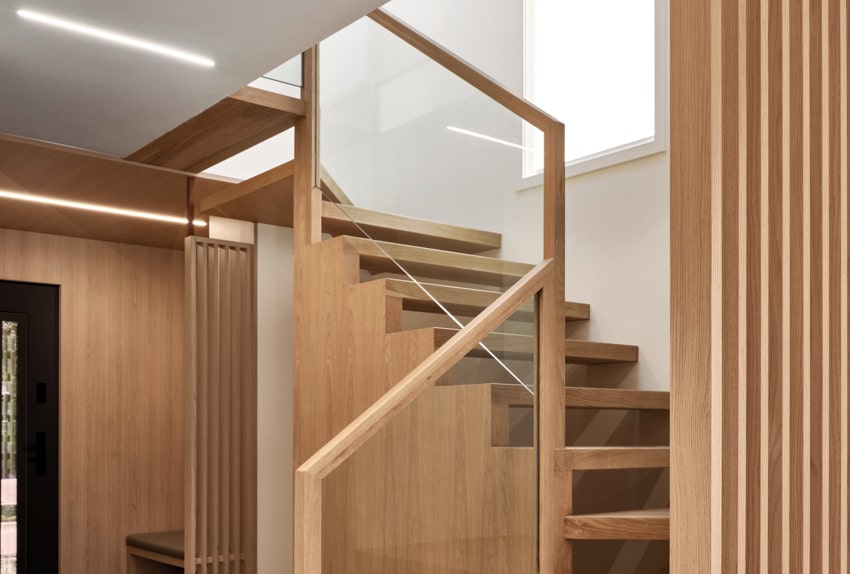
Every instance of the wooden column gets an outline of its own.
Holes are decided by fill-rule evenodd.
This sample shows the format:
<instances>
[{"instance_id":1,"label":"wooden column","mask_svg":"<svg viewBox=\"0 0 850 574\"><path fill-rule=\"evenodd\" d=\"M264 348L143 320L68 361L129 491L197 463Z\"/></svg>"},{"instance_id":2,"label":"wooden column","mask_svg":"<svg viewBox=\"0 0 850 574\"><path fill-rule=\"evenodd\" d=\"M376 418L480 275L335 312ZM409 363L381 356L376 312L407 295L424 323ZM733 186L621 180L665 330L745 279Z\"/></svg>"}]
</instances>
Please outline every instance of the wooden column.
<instances>
[{"instance_id":1,"label":"wooden column","mask_svg":"<svg viewBox=\"0 0 850 574\"><path fill-rule=\"evenodd\" d=\"M671 3L671 357L671 572L848 572L848 248L848 0L712 0Z\"/></svg>"},{"instance_id":2,"label":"wooden column","mask_svg":"<svg viewBox=\"0 0 850 574\"><path fill-rule=\"evenodd\" d=\"M295 123L295 173L293 205L293 227L295 248L321 242L321 193L319 189L319 160L318 156L319 142L319 127L318 46L310 49L303 54L302 67L303 77L302 98L306 104L306 116Z\"/></svg>"},{"instance_id":3,"label":"wooden column","mask_svg":"<svg viewBox=\"0 0 850 574\"><path fill-rule=\"evenodd\" d=\"M535 407L538 414L539 476L540 572L544 574L572 572L572 558L569 545L564 537L564 518L572 511L572 473L568 471L555 471L555 451L564 448L566 439L565 410L564 313L563 309L565 274L564 267L565 243L565 189L564 124L553 124L545 133L544 186L544 257L554 261L554 272L541 291L538 302L538 379L536 383Z\"/></svg>"}]
</instances>

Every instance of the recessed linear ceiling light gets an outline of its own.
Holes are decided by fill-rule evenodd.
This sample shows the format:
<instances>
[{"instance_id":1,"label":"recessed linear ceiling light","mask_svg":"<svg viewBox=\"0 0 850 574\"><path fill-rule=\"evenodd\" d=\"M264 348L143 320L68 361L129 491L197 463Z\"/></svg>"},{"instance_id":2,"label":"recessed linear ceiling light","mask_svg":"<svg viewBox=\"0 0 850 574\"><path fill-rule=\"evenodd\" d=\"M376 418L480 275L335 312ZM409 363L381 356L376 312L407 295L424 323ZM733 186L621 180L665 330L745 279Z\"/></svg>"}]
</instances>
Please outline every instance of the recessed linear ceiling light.
<instances>
[{"instance_id":1,"label":"recessed linear ceiling light","mask_svg":"<svg viewBox=\"0 0 850 574\"><path fill-rule=\"evenodd\" d=\"M522 145L472 131L452 126L447 126L447 130L470 136L522 150L536 153L536 150Z\"/></svg>"},{"instance_id":2,"label":"recessed linear ceiling light","mask_svg":"<svg viewBox=\"0 0 850 574\"><path fill-rule=\"evenodd\" d=\"M185 218L154 213L113 207L97 204L81 202L4 190L0 190L0 198L16 200L82 210L122 216L138 218L162 222L186 225L190 222ZM193 220L193 224L198 227L207 227L207 222L200 220Z\"/></svg>"},{"instance_id":3,"label":"recessed linear ceiling light","mask_svg":"<svg viewBox=\"0 0 850 574\"><path fill-rule=\"evenodd\" d=\"M215 67L215 62L208 58L178 49L103 29L21 8L17 13L22 18L64 30L99 39L177 59L205 67Z\"/></svg>"}]
</instances>

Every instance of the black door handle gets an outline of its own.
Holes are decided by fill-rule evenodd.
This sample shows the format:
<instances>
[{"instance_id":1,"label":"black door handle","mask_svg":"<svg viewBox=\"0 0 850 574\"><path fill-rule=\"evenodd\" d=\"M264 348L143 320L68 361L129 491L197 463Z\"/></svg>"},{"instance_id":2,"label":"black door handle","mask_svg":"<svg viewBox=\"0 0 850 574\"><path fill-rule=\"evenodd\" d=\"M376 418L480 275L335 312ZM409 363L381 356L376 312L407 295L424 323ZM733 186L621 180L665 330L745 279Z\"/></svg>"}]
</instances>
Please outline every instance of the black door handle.
<instances>
[{"instance_id":1,"label":"black door handle","mask_svg":"<svg viewBox=\"0 0 850 574\"><path fill-rule=\"evenodd\" d=\"M26 447L26 452L35 454L26 457L26 461L36 463L36 475L41 476L46 475L47 457L46 432L36 432L36 445Z\"/></svg>"}]
</instances>

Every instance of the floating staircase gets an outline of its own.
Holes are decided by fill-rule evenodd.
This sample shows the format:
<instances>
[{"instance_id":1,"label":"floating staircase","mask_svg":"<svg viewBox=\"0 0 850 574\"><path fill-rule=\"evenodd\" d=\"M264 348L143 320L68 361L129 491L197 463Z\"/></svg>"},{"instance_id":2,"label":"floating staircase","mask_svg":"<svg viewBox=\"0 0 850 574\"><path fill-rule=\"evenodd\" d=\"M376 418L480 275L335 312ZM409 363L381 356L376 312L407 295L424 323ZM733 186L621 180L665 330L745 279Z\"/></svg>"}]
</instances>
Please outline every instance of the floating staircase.
<instances>
[{"instance_id":1,"label":"floating staircase","mask_svg":"<svg viewBox=\"0 0 850 574\"><path fill-rule=\"evenodd\" d=\"M443 315L443 308L459 316L470 317L478 314L501 295L500 287L511 285L529 272L533 266L479 254L499 248L500 236L401 216L384 214L357 207L339 206L326 201L322 207L322 228L326 234L338 236L322 243L340 254L335 264L369 273L350 274L349 298L366 289L375 298L399 305L399 311ZM669 509L638 509L625 511L564 516L564 537L569 540L661 540L669 538ZM568 447L555 455L557 472L665 468L669 466L669 446ZM566 409L669 411L669 394L665 392L587 387L566 387ZM287 168L242 183L227 191L230 198L211 196L204 203L211 212L232 216L235 208L243 210L256 199L252 193L292 193L291 171ZM640 358L637 346L583 340L565 339L565 362L578 365L633 364ZM509 422L503 417L508 408L530 408L535 398L519 385L490 384L493 446L506 447ZM534 338L526 334L493 333L482 343L501 360L533 360ZM458 329L435 326L405 332L426 348L419 349L423 358L447 342ZM590 320L590 305L566 301L564 307L566 322ZM534 318L532 302L526 302L512 319L529 322ZM387 344L394 345L399 341L400 324L387 326ZM490 355L479 346L467 356L484 360ZM398 263L428 290L428 294L401 272ZM277 207L292 206L290 200L276 202ZM375 240L362 236L362 228Z\"/></svg>"},{"instance_id":2,"label":"floating staircase","mask_svg":"<svg viewBox=\"0 0 850 574\"><path fill-rule=\"evenodd\" d=\"M296 396L296 405L316 421L341 417L351 420L387 392L402 376L450 340L459 330L445 327L444 309L461 318L475 317L495 301L505 289L527 275L534 266L490 256L502 246L499 234L354 207L328 173L321 169L321 187L327 199L321 203L321 222L326 241L303 248L296 256L296 281L303 281L296 304L296 353L306 354L311 367L296 363L296 377L308 372L333 383L333 389L317 387L311 396ZM450 433L439 439L449 443L457 436L470 440L486 428L488 454L485 465L489 491L521 493L537 487L534 475L506 473L491 465L522 463L534 467L532 450L511 444L509 411L534 407L534 396L520 385L446 378L423 403L414 420L425 421L451 411ZM201 213L284 226L293 226L294 161L200 199ZM657 508L565 515L563 535L565 540L669 540L669 508ZM555 472L563 473L657 469L669 468L670 452L667 446L569 446L555 453ZM669 412L669 393L628 389L566 386L565 409L572 410ZM630 365L640 360L637 346L566 338L564 362L590 369L586 379L593 381L593 369L608 365ZM527 327L492 333L466 357L486 362L491 353L505 361L533 361L535 341ZM417 483L412 470L424 461L420 458L407 459L406 445L389 440L383 446L407 466L391 489ZM295 445L297 465L342 429L331 426ZM566 322L590 321L590 305L565 300L563 307ZM388 469L377 460L356 471L360 487ZM530 323L534 320L534 302L526 300L510 321ZM496 516L511 514L504 495L489 512ZM401 318L404 313L416 313L416 329L404 330ZM429 463L439 466L442 453L436 448ZM339 529L350 531L356 521L340 521ZM389 511L375 523L396 520ZM159 161L151 148L146 161ZM452 460L470 460L456 451ZM488 555L486 537L481 555ZM198 151L193 166L203 161ZM339 548L341 558L351 549ZM482 469L465 469L472 474ZM469 571L481 571L470 564Z\"/></svg>"}]
</instances>

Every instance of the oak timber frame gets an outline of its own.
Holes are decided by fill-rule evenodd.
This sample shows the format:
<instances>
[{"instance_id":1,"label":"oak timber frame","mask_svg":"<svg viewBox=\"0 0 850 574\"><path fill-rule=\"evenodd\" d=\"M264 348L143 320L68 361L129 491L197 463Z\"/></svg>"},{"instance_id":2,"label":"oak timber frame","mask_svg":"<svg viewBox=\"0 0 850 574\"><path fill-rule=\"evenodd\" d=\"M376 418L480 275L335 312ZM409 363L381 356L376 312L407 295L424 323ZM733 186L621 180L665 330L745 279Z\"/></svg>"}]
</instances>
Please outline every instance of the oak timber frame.
<instances>
[{"instance_id":1,"label":"oak timber frame","mask_svg":"<svg viewBox=\"0 0 850 574\"><path fill-rule=\"evenodd\" d=\"M545 140L544 173L544 260L475 319L316 452L297 469L295 479L295 574L322 574L322 481L371 437L392 420L399 411L435 384L436 380L510 315L524 300L537 293L537 345L535 409L538 414L536 434L538 452L538 565L541 573L567 572L571 565L570 545L564 538L563 518L571 512L572 472L555 468L555 452L565 447L564 281L565 195L564 125L510 91L488 76L382 10L369 14L371 19L543 132ZM297 308L301 297L298 278L303 271L300 255L321 241L321 200L319 164L318 46L303 54L304 85L302 93L307 105L307 116L295 125L295 175L293 220L296 268L295 303Z\"/></svg>"}]
</instances>

